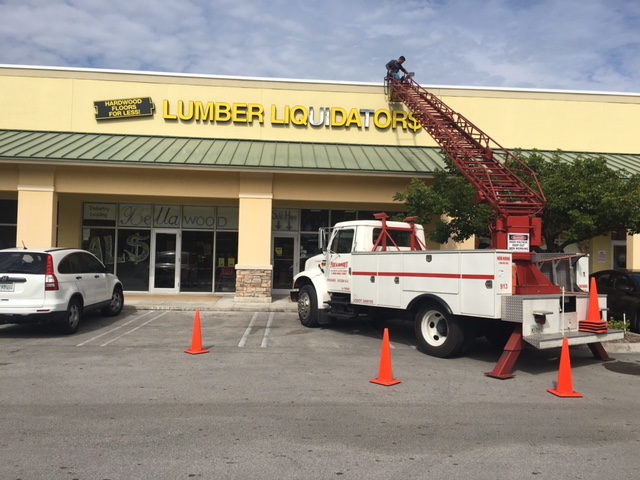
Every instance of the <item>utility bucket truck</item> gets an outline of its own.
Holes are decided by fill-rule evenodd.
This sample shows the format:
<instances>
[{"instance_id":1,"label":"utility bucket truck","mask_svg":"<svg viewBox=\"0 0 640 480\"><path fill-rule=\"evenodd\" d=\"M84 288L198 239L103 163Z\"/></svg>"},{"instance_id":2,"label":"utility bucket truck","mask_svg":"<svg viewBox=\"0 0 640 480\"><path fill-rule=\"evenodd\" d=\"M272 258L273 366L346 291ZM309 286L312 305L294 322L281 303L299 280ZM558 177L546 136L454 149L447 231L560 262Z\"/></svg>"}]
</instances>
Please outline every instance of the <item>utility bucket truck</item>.
<instances>
[{"instance_id":1,"label":"utility bucket truck","mask_svg":"<svg viewBox=\"0 0 640 480\"><path fill-rule=\"evenodd\" d=\"M596 358L609 359L602 342L624 338L624 332L606 329L606 321L589 319L588 258L546 254L542 260L535 258L531 248L542 245L542 227L540 215L547 202L533 171L462 116L452 110L409 77L403 83L388 77L386 87L391 101L402 101L477 191L478 200L490 204L496 216L495 224L491 226L492 248L480 250L426 250L424 229L411 217L402 222L389 221L385 213L376 214L373 220L341 222L319 236L323 253L307 260L304 270L294 277L291 299L297 303L300 322L307 327L326 325L341 317L406 318L413 320L419 349L437 358L463 354L477 336L484 335L493 343L504 347L504 352L494 370L487 375L497 378L512 378L511 370L525 344L541 349L561 347L565 336L570 344L587 344ZM606 309L606 296L596 296L601 311Z\"/></svg>"}]
</instances>

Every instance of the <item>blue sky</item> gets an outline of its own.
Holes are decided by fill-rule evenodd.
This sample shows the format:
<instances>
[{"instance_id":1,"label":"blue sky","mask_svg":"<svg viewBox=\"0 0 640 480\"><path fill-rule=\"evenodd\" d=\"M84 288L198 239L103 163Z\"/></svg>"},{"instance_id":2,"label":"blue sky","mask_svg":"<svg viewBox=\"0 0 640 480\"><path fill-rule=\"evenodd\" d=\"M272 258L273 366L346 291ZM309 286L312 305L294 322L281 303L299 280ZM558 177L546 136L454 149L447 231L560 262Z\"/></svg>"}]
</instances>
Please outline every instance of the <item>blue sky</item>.
<instances>
[{"instance_id":1,"label":"blue sky","mask_svg":"<svg viewBox=\"0 0 640 480\"><path fill-rule=\"evenodd\" d=\"M362 82L382 82L386 61L404 54L408 69L416 72L416 80L423 85L475 86L640 93L640 0L631 0L293 0L0 0L0 64L53 66L252 77L289 78Z\"/></svg>"}]
</instances>

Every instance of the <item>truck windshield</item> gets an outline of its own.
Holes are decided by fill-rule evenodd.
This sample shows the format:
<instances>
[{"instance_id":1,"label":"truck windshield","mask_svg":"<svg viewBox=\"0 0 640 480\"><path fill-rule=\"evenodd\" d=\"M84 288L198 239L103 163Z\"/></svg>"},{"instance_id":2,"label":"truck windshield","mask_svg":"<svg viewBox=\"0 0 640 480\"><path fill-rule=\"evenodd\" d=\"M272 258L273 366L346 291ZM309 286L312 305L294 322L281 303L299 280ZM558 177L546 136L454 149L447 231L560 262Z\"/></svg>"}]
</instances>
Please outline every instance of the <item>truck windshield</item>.
<instances>
[{"instance_id":1,"label":"truck windshield","mask_svg":"<svg viewBox=\"0 0 640 480\"><path fill-rule=\"evenodd\" d=\"M330 247L330 251L337 253L350 253L352 250L353 241L354 237L354 229L342 229L337 231L333 239Z\"/></svg>"}]
</instances>

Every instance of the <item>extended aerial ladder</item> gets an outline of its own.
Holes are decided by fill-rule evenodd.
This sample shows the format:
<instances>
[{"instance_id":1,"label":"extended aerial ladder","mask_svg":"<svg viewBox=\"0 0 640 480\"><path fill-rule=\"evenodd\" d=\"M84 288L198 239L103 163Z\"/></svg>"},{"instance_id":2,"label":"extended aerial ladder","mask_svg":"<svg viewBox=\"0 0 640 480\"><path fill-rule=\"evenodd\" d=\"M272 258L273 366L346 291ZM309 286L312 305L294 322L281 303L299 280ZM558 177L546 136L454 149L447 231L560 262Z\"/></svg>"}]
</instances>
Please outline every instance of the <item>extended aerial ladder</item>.
<instances>
[{"instance_id":1,"label":"extended aerial ladder","mask_svg":"<svg viewBox=\"0 0 640 480\"><path fill-rule=\"evenodd\" d=\"M513 251L512 256L515 268L515 294L555 294L560 292L560 288L549 280L532 261L534 254L530 249L542 244L542 224L540 215L547 203L535 173L517 157L501 146L462 115L454 111L438 98L415 82L410 75L402 82L390 76L385 79L389 100L402 102L441 148L460 172L476 189L478 202L488 203L498 217L491 227L492 248L513 250L512 245L529 245L529 248Z\"/></svg>"}]
</instances>

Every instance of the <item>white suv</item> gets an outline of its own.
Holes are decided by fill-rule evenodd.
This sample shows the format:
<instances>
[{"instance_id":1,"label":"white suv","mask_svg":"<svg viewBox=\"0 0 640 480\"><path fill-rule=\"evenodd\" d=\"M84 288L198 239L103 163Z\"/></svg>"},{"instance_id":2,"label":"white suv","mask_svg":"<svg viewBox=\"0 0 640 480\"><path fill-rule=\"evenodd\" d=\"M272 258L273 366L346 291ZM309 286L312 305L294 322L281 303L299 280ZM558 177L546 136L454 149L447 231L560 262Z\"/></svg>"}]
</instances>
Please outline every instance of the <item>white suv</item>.
<instances>
[{"instance_id":1,"label":"white suv","mask_svg":"<svg viewBox=\"0 0 640 480\"><path fill-rule=\"evenodd\" d=\"M32 323L55 322L61 333L72 334L76 332L83 312L100 309L105 316L116 316L121 312L124 303L123 286L115 275L108 272L105 266L92 254L84 250L68 248L56 248L41 250L17 249L18 248L0 250L0 323Z\"/></svg>"}]
</instances>

